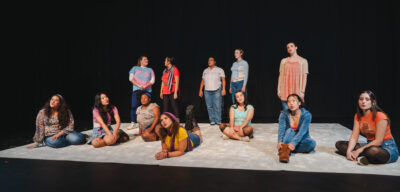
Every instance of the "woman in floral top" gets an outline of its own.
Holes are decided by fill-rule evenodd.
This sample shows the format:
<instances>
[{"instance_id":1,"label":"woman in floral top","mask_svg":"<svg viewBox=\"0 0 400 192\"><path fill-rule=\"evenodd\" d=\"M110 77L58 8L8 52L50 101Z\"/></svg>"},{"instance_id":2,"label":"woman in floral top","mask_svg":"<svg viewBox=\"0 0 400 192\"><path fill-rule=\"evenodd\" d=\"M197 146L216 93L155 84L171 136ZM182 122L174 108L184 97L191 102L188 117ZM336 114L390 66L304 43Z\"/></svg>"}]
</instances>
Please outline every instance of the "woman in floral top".
<instances>
[{"instance_id":1,"label":"woman in floral top","mask_svg":"<svg viewBox=\"0 0 400 192\"><path fill-rule=\"evenodd\" d=\"M57 94L51 97L51 98L38 113L36 121L36 131L33 140L36 144L27 148L31 149L40 146L45 145L54 148L59 148L64 147L70 145L75 145L82 144L85 139L85 135L74 131L74 120L72 114L67 105L64 99L61 95Z\"/></svg>"}]
</instances>

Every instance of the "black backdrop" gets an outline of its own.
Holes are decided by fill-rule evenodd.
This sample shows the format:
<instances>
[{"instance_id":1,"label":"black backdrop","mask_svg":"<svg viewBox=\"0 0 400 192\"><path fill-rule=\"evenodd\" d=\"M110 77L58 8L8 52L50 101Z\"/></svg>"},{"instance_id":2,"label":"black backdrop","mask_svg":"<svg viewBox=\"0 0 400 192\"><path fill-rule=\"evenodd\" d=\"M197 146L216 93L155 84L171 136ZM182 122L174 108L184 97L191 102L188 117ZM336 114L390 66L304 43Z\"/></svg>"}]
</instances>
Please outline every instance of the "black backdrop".
<instances>
[{"instance_id":1,"label":"black backdrop","mask_svg":"<svg viewBox=\"0 0 400 192\"><path fill-rule=\"evenodd\" d=\"M207 66L208 56L215 56L218 65L224 69L229 80L234 48L241 48L245 50L244 58L248 61L250 68L248 86L250 102L255 106L255 122L276 122L281 107L276 92L280 59L287 56L285 46L288 41L295 41L299 47L298 53L309 60L309 74L306 93L306 102L313 115L314 122L330 122L351 121L354 115L358 96L361 90L370 89L376 93L379 103L392 119L393 123L392 133L399 136L400 77L400 56L399 52L400 40L398 5L395 1L261 1L222 1L218 0L202 1L158 1L142 0L128 3L56 3L50 4L36 3L20 6L11 17L12 44L11 49L16 54L13 62L15 82L21 82L12 86L17 105L11 118L20 124L6 130L10 132L28 132L33 134L36 115L46 100L54 93L59 93L64 96L71 107L79 130L91 129L91 110L95 93L101 90L108 93L111 100L119 109L123 122L129 122L129 114L131 91L131 85L128 79L128 72L140 55L148 55L150 62L149 67L153 68L156 74L156 83L153 88L156 102L162 104L158 97L164 57L168 55L176 57L181 76L181 114L185 105L196 101L202 72ZM206 120L207 114L204 105L197 115L199 119ZM229 94L224 100L226 109L231 103Z\"/></svg>"}]
</instances>

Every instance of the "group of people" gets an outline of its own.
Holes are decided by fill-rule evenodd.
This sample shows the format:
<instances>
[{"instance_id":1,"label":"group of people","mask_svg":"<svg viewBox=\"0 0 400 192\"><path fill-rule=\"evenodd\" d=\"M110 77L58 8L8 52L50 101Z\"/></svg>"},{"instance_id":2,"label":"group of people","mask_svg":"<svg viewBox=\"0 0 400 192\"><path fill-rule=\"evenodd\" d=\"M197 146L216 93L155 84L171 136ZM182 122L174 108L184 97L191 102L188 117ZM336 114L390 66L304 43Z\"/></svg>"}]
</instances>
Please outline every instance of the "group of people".
<instances>
[{"instance_id":1,"label":"group of people","mask_svg":"<svg viewBox=\"0 0 400 192\"><path fill-rule=\"evenodd\" d=\"M203 139L200 129L194 117L192 104L186 108L186 121L184 127L180 125L179 110L176 100L179 96L179 70L175 65L173 57L166 57L164 62L165 68L162 75L160 97L163 101L163 113L157 104L152 101L152 86L155 82L155 75L152 69L148 67L149 60L145 55L138 59L138 63L129 72L129 79L133 86L131 110L131 123L127 129L139 128L139 134L145 142L161 140L162 150L154 156L158 160L171 157L178 157L202 144ZM120 127L121 122L116 106L111 104L109 99L105 93L100 93L95 96L95 103L93 109L93 131L91 137L74 131L74 122L72 114L62 96L58 94L52 96L39 113L36 122L36 132L34 138L36 145L27 147L32 148L44 145L55 148L86 143L91 144L95 147L109 146L128 141L129 137ZM291 153L309 153L315 151L316 141L310 137L309 128L312 116L304 106L304 101L308 71L308 61L297 54L298 47L292 42L285 45L290 56L281 60L277 90L277 94L282 104L282 110L279 117L277 148L280 162L289 162ZM226 83L224 70L216 66L216 60L213 56L208 58L208 66L203 72L199 93L200 97L205 97L209 117L210 125L219 125L223 139L230 139L248 142L254 137L254 130L251 124L254 113L254 108L249 102L247 96L247 82L249 74L249 65L243 58L244 51L240 49L235 49L234 54L236 61L232 64L229 92L232 96L232 105L229 110L229 123L221 123L222 97L226 95ZM390 118L378 107L375 95L370 91L364 91L359 95L357 111L354 120L353 132L349 141L339 141L335 144L339 154L346 156L348 160L356 161L362 166L370 163L379 164L395 162L398 158L399 152L390 130ZM360 133L367 135L368 143L364 144L357 143ZM112 122L115 122L115 127L111 127Z\"/></svg>"}]
</instances>

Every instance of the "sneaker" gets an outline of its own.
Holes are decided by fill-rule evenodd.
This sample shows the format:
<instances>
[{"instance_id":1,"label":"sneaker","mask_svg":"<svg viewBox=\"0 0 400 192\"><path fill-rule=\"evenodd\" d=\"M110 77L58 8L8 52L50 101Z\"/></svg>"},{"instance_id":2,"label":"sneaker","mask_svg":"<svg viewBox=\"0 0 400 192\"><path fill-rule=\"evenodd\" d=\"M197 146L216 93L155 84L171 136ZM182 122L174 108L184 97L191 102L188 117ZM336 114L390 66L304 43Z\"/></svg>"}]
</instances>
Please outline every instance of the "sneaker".
<instances>
[{"instance_id":1,"label":"sneaker","mask_svg":"<svg viewBox=\"0 0 400 192\"><path fill-rule=\"evenodd\" d=\"M230 138L224 134L223 133L222 138L225 140L229 140Z\"/></svg>"},{"instance_id":2,"label":"sneaker","mask_svg":"<svg viewBox=\"0 0 400 192\"><path fill-rule=\"evenodd\" d=\"M215 122L211 122L210 125L212 126L216 124Z\"/></svg>"},{"instance_id":3,"label":"sneaker","mask_svg":"<svg viewBox=\"0 0 400 192\"><path fill-rule=\"evenodd\" d=\"M136 123L131 123L130 126L127 127L127 130L131 130L136 128Z\"/></svg>"},{"instance_id":4,"label":"sneaker","mask_svg":"<svg viewBox=\"0 0 400 192\"><path fill-rule=\"evenodd\" d=\"M365 166L369 164L369 163L368 159L364 156L360 157L358 157L357 160L357 164L360 165L364 165Z\"/></svg>"},{"instance_id":5,"label":"sneaker","mask_svg":"<svg viewBox=\"0 0 400 192\"><path fill-rule=\"evenodd\" d=\"M240 140L245 142L249 142L250 140L251 139L247 136L243 137L241 137Z\"/></svg>"}]
</instances>

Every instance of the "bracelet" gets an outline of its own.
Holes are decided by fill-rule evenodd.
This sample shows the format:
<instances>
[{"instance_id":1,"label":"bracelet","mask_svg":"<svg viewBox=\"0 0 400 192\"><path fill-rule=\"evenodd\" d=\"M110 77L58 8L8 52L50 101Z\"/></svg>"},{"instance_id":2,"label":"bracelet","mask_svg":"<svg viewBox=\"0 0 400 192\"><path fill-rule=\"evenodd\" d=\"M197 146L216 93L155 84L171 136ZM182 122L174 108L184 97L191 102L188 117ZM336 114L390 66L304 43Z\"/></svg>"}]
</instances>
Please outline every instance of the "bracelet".
<instances>
[{"instance_id":1,"label":"bracelet","mask_svg":"<svg viewBox=\"0 0 400 192\"><path fill-rule=\"evenodd\" d=\"M169 158L169 154L167 150L166 155L166 157Z\"/></svg>"}]
</instances>

